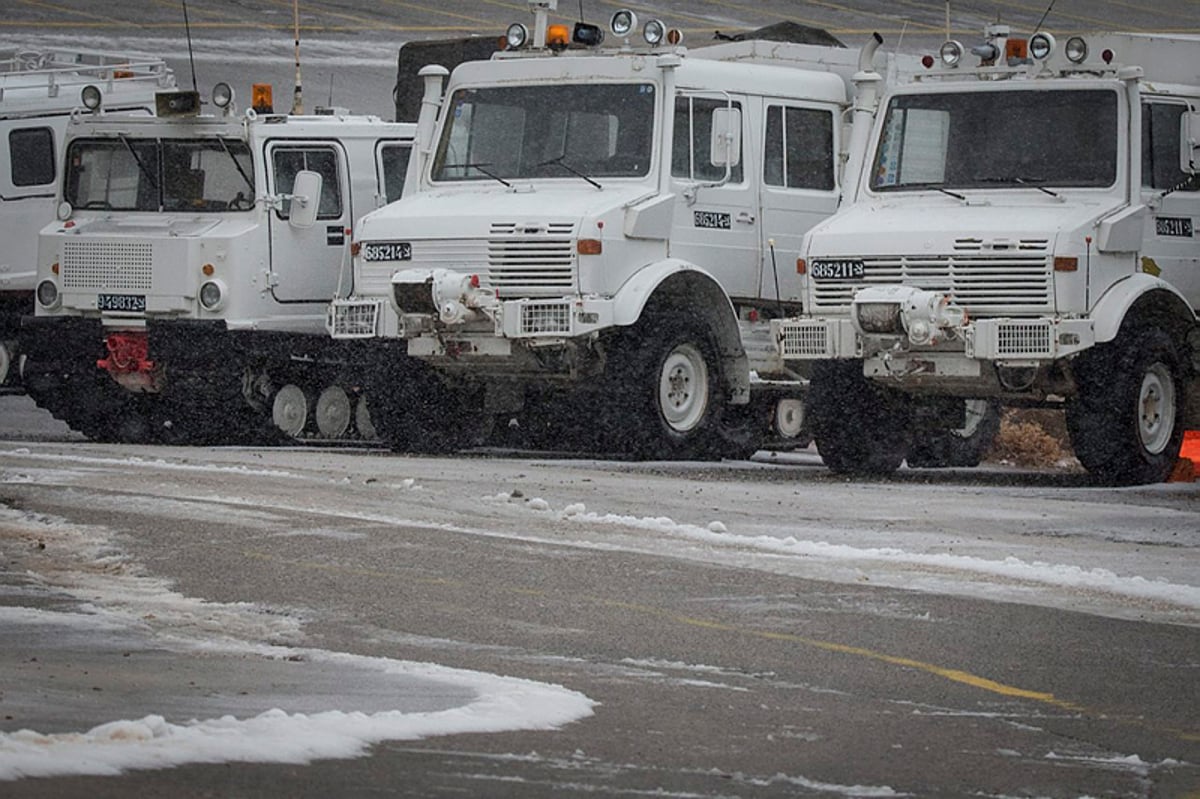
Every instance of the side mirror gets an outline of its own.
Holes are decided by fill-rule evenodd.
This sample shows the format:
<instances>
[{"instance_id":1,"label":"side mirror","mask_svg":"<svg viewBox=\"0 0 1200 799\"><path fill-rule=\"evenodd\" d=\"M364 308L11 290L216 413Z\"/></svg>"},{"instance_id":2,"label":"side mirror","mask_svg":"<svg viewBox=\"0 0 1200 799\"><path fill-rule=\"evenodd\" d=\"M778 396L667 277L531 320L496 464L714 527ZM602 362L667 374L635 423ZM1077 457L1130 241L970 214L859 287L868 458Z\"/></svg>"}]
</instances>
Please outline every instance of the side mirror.
<instances>
[{"instance_id":1,"label":"side mirror","mask_svg":"<svg viewBox=\"0 0 1200 799\"><path fill-rule=\"evenodd\" d=\"M309 170L303 170L296 174L291 197L289 224L292 228L305 229L312 227L316 220L319 207L322 188L322 177L319 173Z\"/></svg>"},{"instance_id":2,"label":"side mirror","mask_svg":"<svg viewBox=\"0 0 1200 799\"><path fill-rule=\"evenodd\" d=\"M712 166L733 167L740 163L741 141L741 120L740 109L729 107L713 109L710 148Z\"/></svg>"},{"instance_id":3,"label":"side mirror","mask_svg":"<svg viewBox=\"0 0 1200 799\"><path fill-rule=\"evenodd\" d=\"M1180 149L1180 168L1186 174L1200 174L1200 112L1191 111L1181 114Z\"/></svg>"}]
</instances>

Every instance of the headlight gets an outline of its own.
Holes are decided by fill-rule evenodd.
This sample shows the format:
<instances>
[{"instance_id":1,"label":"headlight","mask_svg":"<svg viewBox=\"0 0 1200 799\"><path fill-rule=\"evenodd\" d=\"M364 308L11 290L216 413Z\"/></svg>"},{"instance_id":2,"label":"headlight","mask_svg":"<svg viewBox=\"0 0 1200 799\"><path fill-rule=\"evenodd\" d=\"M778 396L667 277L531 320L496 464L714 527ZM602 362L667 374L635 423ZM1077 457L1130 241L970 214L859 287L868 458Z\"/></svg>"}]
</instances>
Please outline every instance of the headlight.
<instances>
[{"instance_id":1,"label":"headlight","mask_svg":"<svg viewBox=\"0 0 1200 799\"><path fill-rule=\"evenodd\" d=\"M220 281L210 280L202 284L200 288L199 297L200 303L206 310L213 311L219 309L223 302L224 298L224 289Z\"/></svg>"},{"instance_id":2,"label":"headlight","mask_svg":"<svg viewBox=\"0 0 1200 799\"><path fill-rule=\"evenodd\" d=\"M1037 61L1043 61L1049 57L1053 52L1056 44L1055 39L1051 34L1042 32L1034 35L1030 38L1028 46L1030 55Z\"/></svg>"},{"instance_id":3,"label":"headlight","mask_svg":"<svg viewBox=\"0 0 1200 799\"><path fill-rule=\"evenodd\" d=\"M233 101L234 97L234 91L228 83L220 82L213 87L212 94L212 101L215 106L222 109L229 107Z\"/></svg>"},{"instance_id":4,"label":"headlight","mask_svg":"<svg viewBox=\"0 0 1200 799\"><path fill-rule=\"evenodd\" d=\"M60 296L58 287L54 281L50 279L45 279L38 284L36 293L39 304L48 309L53 309L59 306L60 300Z\"/></svg>"},{"instance_id":5,"label":"headlight","mask_svg":"<svg viewBox=\"0 0 1200 799\"><path fill-rule=\"evenodd\" d=\"M81 92L81 101L86 108L93 111L99 109L102 99L101 89L94 85L86 85Z\"/></svg>"},{"instance_id":6,"label":"headlight","mask_svg":"<svg viewBox=\"0 0 1200 799\"><path fill-rule=\"evenodd\" d=\"M509 50L518 50L525 46L529 38L529 32L527 27L520 23L513 23L506 29L505 39L506 45Z\"/></svg>"},{"instance_id":7,"label":"headlight","mask_svg":"<svg viewBox=\"0 0 1200 799\"><path fill-rule=\"evenodd\" d=\"M666 34L665 24L661 20L653 19L646 23L643 29L643 36L646 42L651 46L657 46L663 42Z\"/></svg>"},{"instance_id":8,"label":"headlight","mask_svg":"<svg viewBox=\"0 0 1200 799\"><path fill-rule=\"evenodd\" d=\"M610 27L614 35L621 37L625 37L629 35L637 25L637 16L632 10L626 9L621 9L614 13L610 21Z\"/></svg>"},{"instance_id":9,"label":"headlight","mask_svg":"<svg viewBox=\"0 0 1200 799\"><path fill-rule=\"evenodd\" d=\"M960 61L964 52L963 45L957 41L951 40L943 43L940 48L939 52L939 56L942 62L945 66L952 67L956 66Z\"/></svg>"},{"instance_id":10,"label":"headlight","mask_svg":"<svg viewBox=\"0 0 1200 799\"><path fill-rule=\"evenodd\" d=\"M1078 64L1082 62L1087 58L1088 52L1088 47L1086 41L1081 37L1077 36L1073 36L1066 42L1065 49L1065 54L1068 60L1073 63Z\"/></svg>"},{"instance_id":11,"label":"headlight","mask_svg":"<svg viewBox=\"0 0 1200 799\"><path fill-rule=\"evenodd\" d=\"M899 303L883 302L854 303L858 327L862 332L878 334L903 334L904 330L901 320L901 307Z\"/></svg>"}]
</instances>

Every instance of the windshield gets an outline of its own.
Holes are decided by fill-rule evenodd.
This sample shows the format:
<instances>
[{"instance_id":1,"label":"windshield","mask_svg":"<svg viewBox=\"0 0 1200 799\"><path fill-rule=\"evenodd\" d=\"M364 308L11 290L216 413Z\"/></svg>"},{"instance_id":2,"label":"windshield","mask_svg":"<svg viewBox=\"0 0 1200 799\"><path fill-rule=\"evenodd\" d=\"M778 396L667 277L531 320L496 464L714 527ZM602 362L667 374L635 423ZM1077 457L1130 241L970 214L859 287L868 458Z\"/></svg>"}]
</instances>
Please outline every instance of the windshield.
<instances>
[{"instance_id":1,"label":"windshield","mask_svg":"<svg viewBox=\"0 0 1200 799\"><path fill-rule=\"evenodd\" d=\"M1029 186L1106 187L1115 183L1117 164L1117 94L1109 90L1068 90L1048 91L1016 90L896 96L889 103L872 175L872 187L881 191L926 188L970 189Z\"/></svg>"},{"instance_id":2,"label":"windshield","mask_svg":"<svg viewBox=\"0 0 1200 799\"><path fill-rule=\"evenodd\" d=\"M648 174L653 140L655 85L643 84L584 84L460 89L453 94L432 171L434 181L483 180L552 177L578 181L606 177L639 177Z\"/></svg>"},{"instance_id":3,"label":"windshield","mask_svg":"<svg viewBox=\"0 0 1200 799\"><path fill-rule=\"evenodd\" d=\"M78 139L70 144L64 198L76 208L155 212L164 211L213 212L250 209L255 196L251 154L245 142L237 139L181 140L138 139L122 136L115 139Z\"/></svg>"}]
</instances>

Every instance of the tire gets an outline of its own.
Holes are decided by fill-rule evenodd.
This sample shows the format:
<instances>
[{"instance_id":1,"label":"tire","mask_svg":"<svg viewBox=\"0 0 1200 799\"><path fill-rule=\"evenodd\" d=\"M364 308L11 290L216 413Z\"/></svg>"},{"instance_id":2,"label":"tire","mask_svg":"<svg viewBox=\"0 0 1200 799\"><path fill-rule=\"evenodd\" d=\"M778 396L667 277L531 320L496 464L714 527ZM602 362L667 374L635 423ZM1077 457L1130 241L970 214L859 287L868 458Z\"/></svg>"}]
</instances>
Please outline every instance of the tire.
<instances>
[{"instance_id":1,"label":"tire","mask_svg":"<svg viewBox=\"0 0 1200 799\"><path fill-rule=\"evenodd\" d=\"M1106 484L1128 485L1164 482L1174 468L1182 442L1184 411L1182 385L1183 369L1177 346L1166 332L1156 327L1122 333L1114 343L1098 346L1077 358L1074 365L1079 394L1067 404L1066 423L1075 455L1095 479Z\"/></svg>"},{"instance_id":2,"label":"tire","mask_svg":"<svg viewBox=\"0 0 1200 799\"><path fill-rule=\"evenodd\" d=\"M813 436L822 459L831 470L840 474L875 476L890 474L900 466L908 454L910 435L911 413L907 397L877 385L862 375L862 361L821 361L814 365L809 394L808 409Z\"/></svg>"},{"instance_id":3,"label":"tire","mask_svg":"<svg viewBox=\"0 0 1200 799\"><path fill-rule=\"evenodd\" d=\"M948 467L971 468L978 466L992 444L1000 428L1000 405L994 401L969 398L966 402L964 427L953 429L937 429L917 432L911 445L907 459L909 466L920 468L944 468Z\"/></svg>"},{"instance_id":4,"label":"tire","mask_svg":"<svg viewBox=\"0 0 1200 799\"><path fill-rule=\"evenodd\" d=\"M715 337L706 325L681 313L649 313L638 324L618 335L612 343L598 406L601 415L599 445L641 459L708 459L721 457L736 437L736 420L731 419L729 429L723 429L724 408L720 388L724 383Z\"/></svg>"}]
</instances>

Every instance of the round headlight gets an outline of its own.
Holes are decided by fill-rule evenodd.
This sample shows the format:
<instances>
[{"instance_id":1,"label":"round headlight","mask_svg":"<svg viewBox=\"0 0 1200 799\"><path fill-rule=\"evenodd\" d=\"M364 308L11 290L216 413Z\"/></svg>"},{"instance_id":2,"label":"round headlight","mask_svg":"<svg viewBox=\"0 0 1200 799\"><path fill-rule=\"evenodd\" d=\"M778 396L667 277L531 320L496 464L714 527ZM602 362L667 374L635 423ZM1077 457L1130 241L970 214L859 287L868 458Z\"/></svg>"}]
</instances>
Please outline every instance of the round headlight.
<instances>
[{"instance_id":1,"label":"round headlight","mask_svg":"<svg viewBox=\"0 0 1200 799\"><path fill-rule=\"evenodd\" d=\"M1068 60L1072 63L1078 64L1082 62L1087 58L1088 52L1088 47L1086 41L1081 37L1077 36L1073 36L1066 41L1065 50L1065 54Z\"/></svg>"},{"instance_id":2,"label":"round headlight","mask_svg":"<svg viewBox=\"0 0 1200 799\"><path fill-rule=\"evenodd\" d=\"M964 52L963 45L957 41L951 40L943 43L939 50L939 57L941 61L945 66L952 67L956 66L960 61Z\"/></svg>"},{"instance_id":3,"label":"round headlight","mask_svg":"<svg viewBox=\"0 0 1200 799\"><path fill-rule=\"evenodd\" d=\"M666 35L666 26L661 20L653 19L646 23L643 29L643 36L646 42L652 46L656 46L662 43Z\"/></svg>"},{"instance_id":4,"label":"round headlight","mask_svg":"<svg viewBox=\"0 0 1200 799\"><path fill-rule=\"evenodd\" d=\"M102 99L102 94L100 89L94 85L86 85L81 92L81 100L83 104L87 109L95 111L100 107Z\"/></svg>"},{"instance_id":5,"label":"round headlight","mask_svg":"<svg viewBox=\"0 0 1200 799\"><path fill-rule=\"evenodd\" d=\"M528 41L529 37L529 32L527 27L521 23L513 23L506 29L505 39L506 45L509 50L518 50L524 47Z\"/></svg>"},{"instance_id":6,"label":"round headlight","mask_svg":"<svg viewBox=\"0 0 1200 799\"><path fill-rule=\"evenodd\" d=\"M614 13L610 21L610 28L614 34L619 37L624 37L629 35L637 25L637 16L632 10L626 9L621 9Z\"/></svg>"},{"instance_id":7,"label":"round headlight","mask_svg":"<svg viewBox=\"0 0 1200 799\"><path fill-rule=\"evenodd\" d=\"M222 109L229 107L233 101L234 97L234 92L231 86L224 82L219 82L213 87L212 94L212 101L215 106Z\"/></svg>"},{"instance_id":8,"label":"round headlight","mask_svg":"<svg viewBox=\"0 0 1200 799\"><path fill-rule=\"evenodd\" d=\"M1028 46L1030 55L1036 60L1043 61L1049 57L1053 52L1055 47L1055 39L1050 33L1036 33L1030 38Z\"/></svg>"},{"instance_id":9,"label":"round headlight","mask_svg":"<svg viewBox=\"0 0 1200 799\"><path fill-rule=\"evenodd\" d=\"M200 288L199 298L201 303L204 308L210 311L216 310L221 304L223 300L223 292L222 287L218 281L206 281Z\"/></svg>"},{"instance_id":10,"label":"round headlight","mask_svg":"<svg viewBox=\"0 0 1200 799\"><path fill-rule=\"evenodd\" d=\"M49 279L45 279L38 284L36 291L37 298L40 305L46 308L52 309L58 306L60 299L59 291L55 282Z\"/></svg>"}]
</instances>

